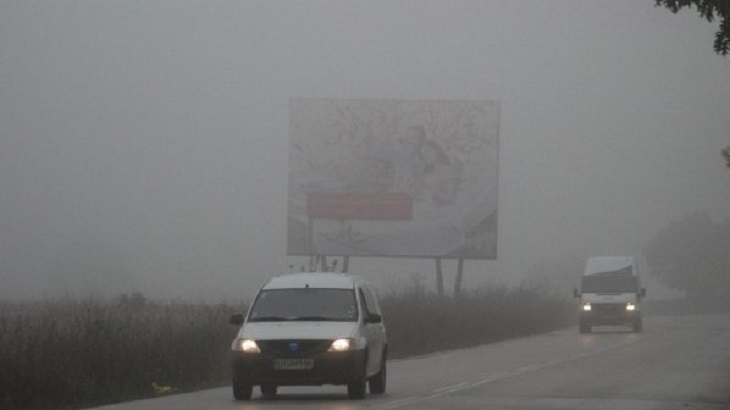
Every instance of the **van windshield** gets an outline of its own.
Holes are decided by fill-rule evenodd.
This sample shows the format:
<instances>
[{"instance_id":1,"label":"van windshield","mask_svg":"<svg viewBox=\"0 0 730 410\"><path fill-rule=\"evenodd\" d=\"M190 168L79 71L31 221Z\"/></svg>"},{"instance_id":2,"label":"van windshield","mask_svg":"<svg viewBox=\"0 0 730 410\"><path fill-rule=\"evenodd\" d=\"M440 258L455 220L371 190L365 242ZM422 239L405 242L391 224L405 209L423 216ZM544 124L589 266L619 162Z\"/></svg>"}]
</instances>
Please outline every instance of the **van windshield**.
<instances>
[{"instance_id":1,"label":"van windshield","mask_svg":"<svg viewBox=\"0 0 730 410\"><path fill-rule=\"evenodd\" d=\"M636 276L626 275L599 274L597 275L584 276L582 279L582 293L636 293L638 290L638 281Z\"/></svg>"},{"instance_id":2,"label":"van windshield","mask_svg":"<svg viewBox=\"0 0 730 410\"><path fill-rule=\"evenodd\" d=\"M298 289L282 289L262 290L257 297L251 309L248 321L253 322L282 321L357 321L358 313L354 289L296 288Z\"/></svg>"}]
</instances>

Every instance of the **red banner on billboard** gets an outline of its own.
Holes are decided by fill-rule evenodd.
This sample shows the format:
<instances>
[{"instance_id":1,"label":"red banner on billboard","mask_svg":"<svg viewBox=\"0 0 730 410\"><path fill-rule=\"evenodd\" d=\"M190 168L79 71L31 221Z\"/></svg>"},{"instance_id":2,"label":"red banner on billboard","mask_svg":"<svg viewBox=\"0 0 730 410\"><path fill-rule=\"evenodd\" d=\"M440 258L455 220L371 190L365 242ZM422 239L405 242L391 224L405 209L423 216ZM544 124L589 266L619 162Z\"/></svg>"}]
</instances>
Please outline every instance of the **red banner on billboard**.
<instances>
[{"instance_id":1,"label":"red banner on billboard","mask_svg":"<svg viewBox=\"0 0 730 410\"><path fill-rule=\"evenodd\" d=\"M362 193L322 193L316 192L308 194L307 208L308 216L314 218L348 220L411 220L413 207L411 197L405 194L389 193L366 194Z\"/></svg>"}]
</instances>

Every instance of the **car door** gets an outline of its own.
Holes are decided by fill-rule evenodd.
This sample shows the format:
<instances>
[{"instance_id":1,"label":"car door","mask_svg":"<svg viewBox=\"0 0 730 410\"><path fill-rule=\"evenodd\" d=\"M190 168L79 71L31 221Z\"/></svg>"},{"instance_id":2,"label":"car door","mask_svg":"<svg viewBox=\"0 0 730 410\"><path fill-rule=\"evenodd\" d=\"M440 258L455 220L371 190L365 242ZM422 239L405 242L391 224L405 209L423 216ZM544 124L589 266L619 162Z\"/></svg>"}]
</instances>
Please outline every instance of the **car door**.
<instances>
[{"instance_id":1,"label":"car door","mask_svg":"<svg viewBox=\"0 0 730 410\"><path fill-rule=\"evenodd\" d=\"M385 333L382 320L378 323L364 323L363 327L365 331L365 335L367 342L368 357L367 370L367 374L370 375L377 373L379 371L383 353ZM360 287L359 291L361 302L361 306L363 310L363 318L366 318L371 313L381 315L378 305L369 289Z\"/></svg>"}]
</instances>

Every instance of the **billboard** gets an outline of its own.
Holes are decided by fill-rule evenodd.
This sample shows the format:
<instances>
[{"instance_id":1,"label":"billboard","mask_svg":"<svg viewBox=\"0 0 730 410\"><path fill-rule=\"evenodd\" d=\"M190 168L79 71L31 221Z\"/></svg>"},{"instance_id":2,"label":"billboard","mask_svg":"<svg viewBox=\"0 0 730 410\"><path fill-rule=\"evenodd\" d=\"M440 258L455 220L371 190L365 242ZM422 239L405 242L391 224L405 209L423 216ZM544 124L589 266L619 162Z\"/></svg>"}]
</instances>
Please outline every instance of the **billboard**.
<instances>
[{"instance_id":1,"label":"billboard","mask_svg":"<svg viewBox=\"0 0 730 410\"><path fill-rule=\"evenodd\" d=\"M290 131L288 205L288 255L443 257L473 259L496 259L497 239L499 105L496 101L445 100L297 99L290 101Z\"/></svg>"}]
</instances>

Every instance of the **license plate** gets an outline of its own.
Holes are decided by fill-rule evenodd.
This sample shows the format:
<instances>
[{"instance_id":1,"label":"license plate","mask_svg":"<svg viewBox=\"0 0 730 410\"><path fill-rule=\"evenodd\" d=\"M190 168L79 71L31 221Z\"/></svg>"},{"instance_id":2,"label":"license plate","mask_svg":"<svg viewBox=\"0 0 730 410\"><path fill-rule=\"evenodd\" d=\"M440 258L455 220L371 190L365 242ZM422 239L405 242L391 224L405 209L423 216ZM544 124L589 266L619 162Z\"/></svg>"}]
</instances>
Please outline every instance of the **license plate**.
<instances>
[{"instance_id":1,"label":"license plate","mask_svg":"<svg viewBox=\"0 0 730 410\"><path fill-rule=\"evenodd\" d=\"M276 370L305 370L312 369L314 364L314 360L310 358L308 359L275 359L273 362L273 368Z\"/></svg>"}]
</instances>

